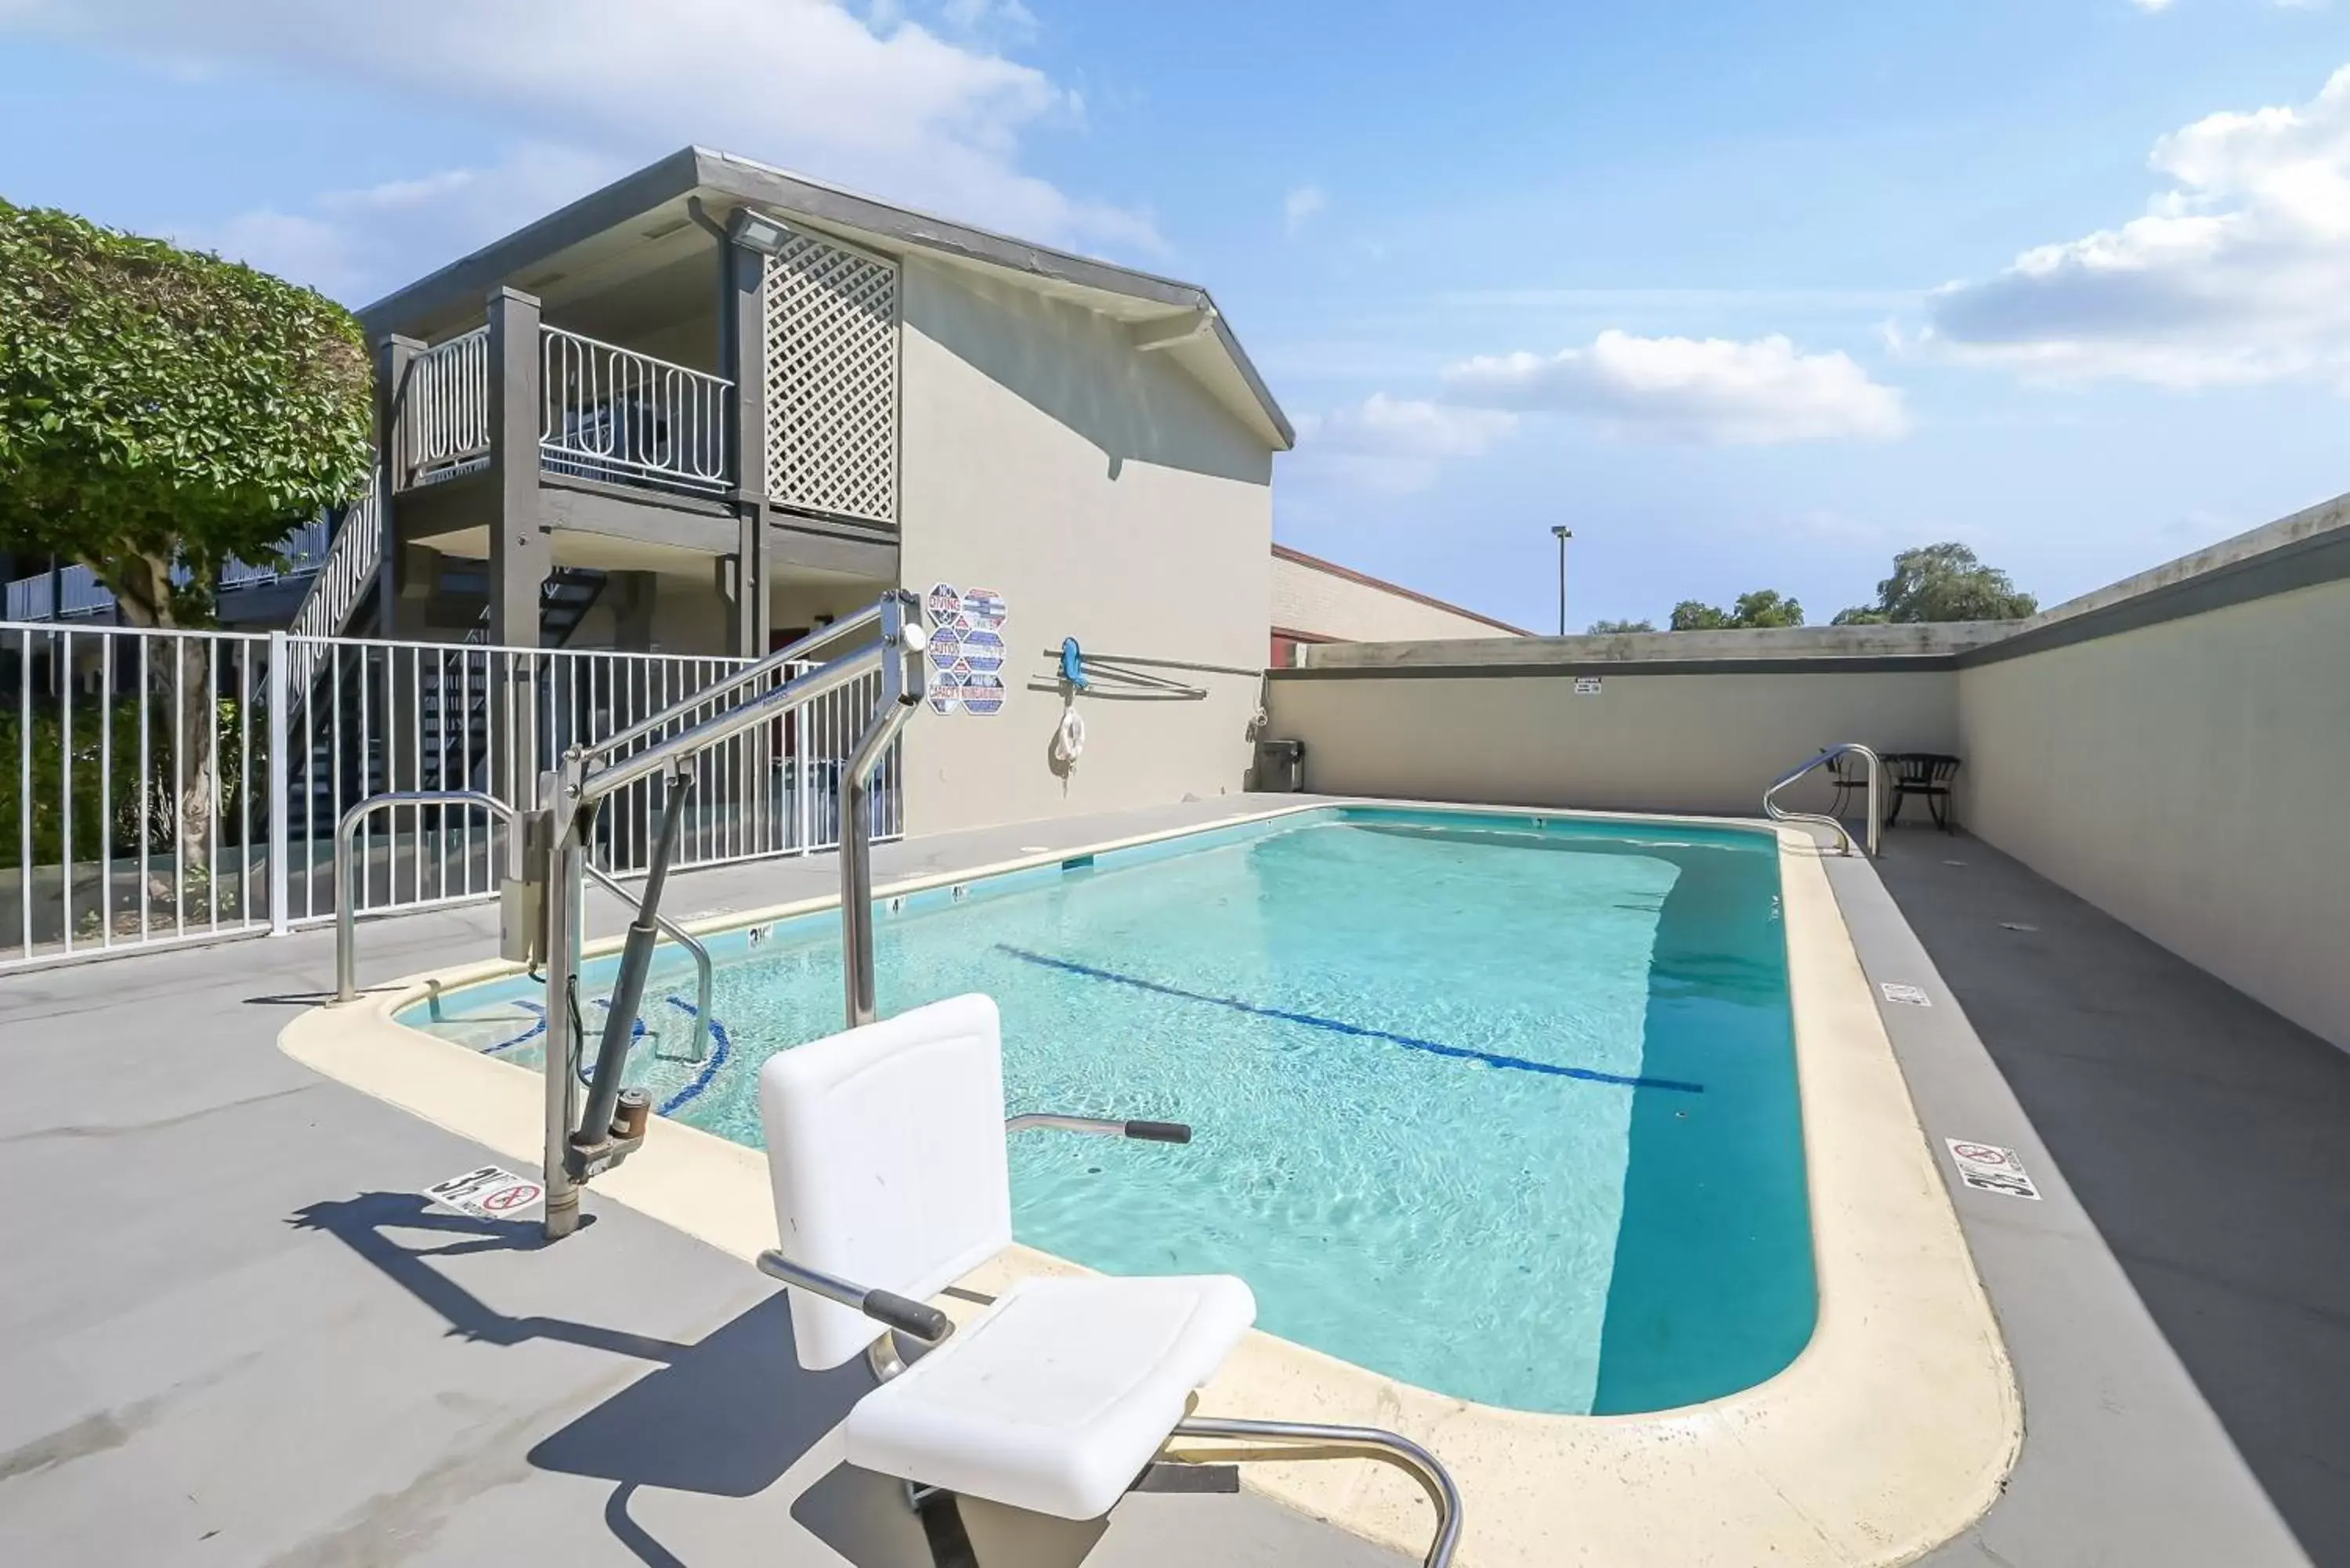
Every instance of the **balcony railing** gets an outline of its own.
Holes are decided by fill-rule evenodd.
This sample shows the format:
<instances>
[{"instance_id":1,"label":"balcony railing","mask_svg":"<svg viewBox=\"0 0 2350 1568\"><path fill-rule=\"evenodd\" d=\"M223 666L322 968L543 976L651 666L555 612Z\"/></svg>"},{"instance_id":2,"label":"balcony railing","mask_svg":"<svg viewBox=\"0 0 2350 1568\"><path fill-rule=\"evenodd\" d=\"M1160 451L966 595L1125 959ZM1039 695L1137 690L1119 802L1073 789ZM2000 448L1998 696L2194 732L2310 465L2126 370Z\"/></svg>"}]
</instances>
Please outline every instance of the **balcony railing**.
<instances>
[{"instance_id":1,"label":"balcony railing","mask_svg":"<svg viewBox=\"0 0 2350 1568\"><path fill-rule=\"evenodd\" d=\"M111 615L116 602L114 594L103 586L87 565L65 566L56 574L41 573L5 585L5 620L36 622ZM280 542L282 564L255 564L232 559L223 568L217 587L221 591L303 578L317 574L328 553L331 530L328 518L321 517L297 526ZM184 566L174 568L173 581L184 583L190 575Z\"/></svg>"},{"instance_id":2,"label":"balcony railing","mask_svg":"<svg viewBox=\"0 0 2350 1568\"><path fill-rule=\"evenodd\" d=\"M397 488L409 489L441 482L485 466L490 459L489 330L486 324L420 353L410 365L399 394Z\"/></svg>"},{"instance_id":3,"label":"balcony railing","mask_svg":"<svg viewBox=\"0 0 2350 1568\"><path fill-rule=\"evenodd\" d=\"M540 445L544 470L573 476L712 493L726 491L732 481L724 431L732 381L553 327L542 327L542 413Z\"/></svg>"},{"instance_id":4,"label":"balcony railing","mask_svg":"<svg viewBox=\"0 0 2350 1568\"><path fill-rule=\"evenodd\" d=\"M704 493L724 493L733 482L726 427L732 381L544 324L540 329L540 463L547 473ZM410 491L486 467L491 456L491 353L487 325L421 352L410 364L400 390L393 487Z\"/></svg>"}]
</instances>

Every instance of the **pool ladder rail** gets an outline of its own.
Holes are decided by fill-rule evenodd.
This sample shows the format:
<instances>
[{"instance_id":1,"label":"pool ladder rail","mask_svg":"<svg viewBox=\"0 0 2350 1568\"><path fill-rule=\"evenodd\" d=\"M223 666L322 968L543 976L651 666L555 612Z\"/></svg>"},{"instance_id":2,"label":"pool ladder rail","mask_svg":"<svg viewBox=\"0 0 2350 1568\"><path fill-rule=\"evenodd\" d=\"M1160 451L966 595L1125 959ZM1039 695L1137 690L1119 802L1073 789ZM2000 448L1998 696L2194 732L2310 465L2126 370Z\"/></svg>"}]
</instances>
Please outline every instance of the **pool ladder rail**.
<instances>
[{"instance_id":1,"label":"pool ladder rail","mask_svg":"<svg viewBox=\"0 0 2350 1568\"><path fill-rule=\"evenodd\" d=\"M1782 791L1819 768L1841 757L1853 754L1865 760L1867 769L1866 853L1873 859L1880 855L1881 809L1886 771L1882 760L1872 748L1858 742L1844 742L1833 745L1778 778L1763 792L1762 805L1765 815L1774 822L1804 823L1827 826L1838 836L1839 852L1849 857L1856 846L1852 834L1841 820L1830 815L1791 811L1778 804L1777 797Z\"/></svg>"}]
</instances>

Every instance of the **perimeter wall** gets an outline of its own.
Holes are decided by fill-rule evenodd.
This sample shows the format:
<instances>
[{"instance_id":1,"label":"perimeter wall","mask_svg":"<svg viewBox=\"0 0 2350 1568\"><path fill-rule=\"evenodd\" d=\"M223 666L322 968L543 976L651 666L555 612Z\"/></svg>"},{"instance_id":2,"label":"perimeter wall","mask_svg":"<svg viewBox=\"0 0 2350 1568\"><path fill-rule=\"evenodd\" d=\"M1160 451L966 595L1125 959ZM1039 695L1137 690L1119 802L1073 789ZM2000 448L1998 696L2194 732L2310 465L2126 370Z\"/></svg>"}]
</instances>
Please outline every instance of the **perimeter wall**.
<instances>
[{"instance_id":1,"label":"perimeter wall","mask_svg":"<svg viewBox=\"0 0 2350 1568\"><path fill-rule=\"evenodd\" d=\"M2350 497L2340 498L2018 623L1315 647L1305 668L1271 677L1271 732L1305 742L1307 787L1317 792L1540 805L1755 815L1769 781L1831 742L1858 740L1886 751L1945 751L1963 758L1957 808L1968 830L2334 1044L2350 1046ZM1817 809L1826 789L1806 781L1789 804Z\"/></svg>"}]
</instances>

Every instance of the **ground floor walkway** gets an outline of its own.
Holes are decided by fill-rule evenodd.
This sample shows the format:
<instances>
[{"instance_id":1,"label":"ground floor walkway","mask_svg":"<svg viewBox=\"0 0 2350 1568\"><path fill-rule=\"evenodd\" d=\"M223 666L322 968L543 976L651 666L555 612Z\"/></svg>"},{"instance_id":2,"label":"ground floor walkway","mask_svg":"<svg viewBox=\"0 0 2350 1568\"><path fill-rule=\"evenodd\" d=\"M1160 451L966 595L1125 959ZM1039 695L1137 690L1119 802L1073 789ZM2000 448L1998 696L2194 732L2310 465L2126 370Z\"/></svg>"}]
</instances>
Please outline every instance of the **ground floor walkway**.
<instances>
[{"instance_id":1,"label":"ground floor walkway","mask_svg":"<svg viewBox=\"0 0 2350 1568\"><path fill-rule=\"evenodd\" d=\"M276 1050L276 1031L328 983L333 938L323 930L8 977L0 990L0 1562L47 1567L545 1563L705 1568L828 1562L819 1541L863 1568L925 1563L920 1530L893 1484L843 1468L804 1490L777 1480L868 1386L861 1366L812 1377L791 1363L781 1296L746 1265L592 1193L581 1235L542 1248L534 1224L471 1220L426 1204L420 1189L491 1159L479 1147L300 1067ZM1916 938L1879 920L1861 953L1874 978L1920 985L1937 1005L1886 1009L1929 1135L1983 1138L2021 1148L2046 1196L2038 1205L1960 1190L1956 1199L2023 1381L2027 1444L2008 1496L1939 1563L2031 1565L2300 1563L2350 1562L2350 1423L2338 1395L2350 1382L2350 1193L2337 1158L2350 1120L2350 1061L1972 841L1903 831L1881 867L1839 865L1833 879L1848 910L1897 902ZM1102 1532L973 1506L969 1518L983 1563L1039 1568L1212 1564L1363 1568L1399 1561L1256 1497L1133 1496ZM876 868L884 880L1226 815L1230 801L883 846ZM376 981L493 950L494 911L475 907L363 925L362 981ZM832 867L819 859L694 874L672 886L679 915L754 907L823 890Z\"/></svg>"}]
</instances>

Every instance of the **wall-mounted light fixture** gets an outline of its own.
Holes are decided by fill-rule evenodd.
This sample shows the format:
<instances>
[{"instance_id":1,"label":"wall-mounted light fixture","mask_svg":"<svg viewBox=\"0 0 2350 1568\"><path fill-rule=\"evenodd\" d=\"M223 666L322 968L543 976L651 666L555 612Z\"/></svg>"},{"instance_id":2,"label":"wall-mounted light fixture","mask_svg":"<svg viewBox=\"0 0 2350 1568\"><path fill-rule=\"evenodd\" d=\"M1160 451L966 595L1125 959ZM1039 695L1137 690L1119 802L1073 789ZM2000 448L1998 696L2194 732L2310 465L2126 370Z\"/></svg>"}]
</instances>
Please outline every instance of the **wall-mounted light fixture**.
<instances>
[{"instance_id":1,"label":"wall-mounted light fixture","mask_svg":"<svg viewBox=\"0 0 2350 1568\"><path fill-rule=\"evenodd\" d=\"M735 242L771 257L779 254L791 234L782 223L754 209L745 206L735 209L731 221L731 235Z\"/></svg>"}]
</instances>

